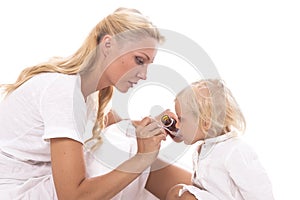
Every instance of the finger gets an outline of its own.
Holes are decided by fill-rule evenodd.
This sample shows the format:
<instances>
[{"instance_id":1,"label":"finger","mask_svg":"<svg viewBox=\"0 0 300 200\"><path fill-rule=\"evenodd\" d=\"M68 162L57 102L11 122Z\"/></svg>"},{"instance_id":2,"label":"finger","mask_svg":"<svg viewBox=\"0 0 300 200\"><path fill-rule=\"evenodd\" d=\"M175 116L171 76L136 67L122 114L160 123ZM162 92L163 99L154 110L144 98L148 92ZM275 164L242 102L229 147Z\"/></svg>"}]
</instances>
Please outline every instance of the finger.
<instances>
[{"instance_id":1,"label":"finger","mask_svg":"<svg viewBox=\"0 0 300 200\"><path fill-rule=\"evenodd\" d=\"M152 137L156 135L162 134L165 135L165 133L163 129L156 123L154 124L152 124L148 126L144 127L144 129L139 132L137 133L139 133L138 137L141 138L148 138Z\"/></svg>"},{"instance_id":2,"label":"finger","mask_svg":"<svg viewBox=\"0 0 300 200\"><path fill-rule=\"evenodd\" d=\"M159 114L154 117L154 118L156 121L160 121L162 116L171 111L169 110L171 109L167 109L165 110Z\"/></svg>"},{"instance_id":3,"label":"finger","mask_svg":"<svg viewBox=\"0 0 300 200\"><path fill-rule=\"evenodd\" d=\"M158 122L154 121L152 122L143 128L144 131L152 131L158 128L161 128L161 126Z\"/></svg>"},{"instance_id":4,"label":"finger","mask_svg":"<svg viewBox=\"0 0 300 200\"><path fill-rule=\"evenodd\" d=\"M159 128L153 129L150 131L141 131L137 136L137 137L142 138L148 138L152 137L156 135L162 134L161 129L162 128L157 127Z\"/></svg>"},{"instance_id":5,"label":"finger","mask_svg":"<svg viewBox=\"0 0 300 200\"><path fill-rule=\"evenodd\" d=\"M159 134L155 136L158 140L158 142L161 142L163 139L165 142L166 138L166 135L161 133L162 134Z\"/></svg>"},{"instance_id":6,"label":"finger","mask_svg":"<svg viewBox=\"0 0 300 200\"><path fill-rule=\"evenodd\" d=\"M145 126L146 126L152 122L151 118L150 117L147 117L143 118L140 122L138 126L144 127Z\"/></svg>"},{"instance_id":7,"label":"finger","mask_svg":"<svg viewBox=\"0 0 300 200\"><path fill-rule=\"evenodd\" d=\"M152 118L146 117L144 118L140 121L134 125L136 129L137 134L138 133L142 132L142 131L144 128L145 127L149 124L150 124L152 120L150 119Z\"/></svg>"},{"instance_id":8,"label":"finger","mask_svg":"<svg viewBox=\"0 0 300 200\"><path fill-rule=\"evenodd\" d=\"M177 115L169 110L165 112L167 113L165 114L169 115L169 116L177 121L178 121L178 119Z\"/></svg>"},{"instance_id":9,"label":"finger","mask_svg":"<svg viewBox=\"0 0 300 200\"><path fill-rule=\"evenodd\" d=\"M153 139L154 143L156 148L159 149L161 145L162 140L166 140L166 137L162 134L160 134L153 137Z\"/></svg>"},{"instance_id":10,"label":"finger","mask_svg":"<svg viewBox=\"0 0 300 200\"><path fill-rule=\"evenodd\" d=\"M166 109L164 112L166 113L171 112L170 109Z\"/></svg>"}]
</instances>

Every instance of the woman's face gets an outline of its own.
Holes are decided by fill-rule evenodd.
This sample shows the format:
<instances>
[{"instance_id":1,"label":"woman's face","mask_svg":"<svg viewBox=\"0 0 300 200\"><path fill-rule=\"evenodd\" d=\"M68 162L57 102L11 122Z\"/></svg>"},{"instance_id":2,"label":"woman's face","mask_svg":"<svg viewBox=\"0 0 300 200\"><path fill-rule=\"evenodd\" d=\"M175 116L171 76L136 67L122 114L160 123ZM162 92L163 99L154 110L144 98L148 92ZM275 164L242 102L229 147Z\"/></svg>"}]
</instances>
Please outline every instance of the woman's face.
<instances>
[{"instance_id":1,"label":"woman's face","mask_svg":"<svg viewBox=\"0 0 300 200\"><path fill-rule=\"evenodd\" d=\"M128 89L132 87L137 84L140 79L145 80L147 77L147 69L149 64L152 63L156 54L157 50L156 51L157 41L152 38L144 38L146 39L139 40L135 43L130 43L123 49L121 51L117 50L118 52L115 57L117 57L111 63L108 67L104 74L109 84L115 86L119 91L124 93L128 91Z\"/></svg>"},{"instance_id":2,"label":"woman's face","mask_svg":"<svg viewBox=\"0 0 300 200\"><path fill-rule=\"evenodd\" d=\"M186 107L184 104L180 103L180 101L181 100L177 99L175 101L175 111L179 121L178 125L180 130L180 133L182 136L184 143L189 145L190 144L194 144L196 141L205 139L204 138L204 135L200 130L198 127L199 125L199 121L195 115L189 110L191 109L186 109Z\"/></svg>"}]
</instances>

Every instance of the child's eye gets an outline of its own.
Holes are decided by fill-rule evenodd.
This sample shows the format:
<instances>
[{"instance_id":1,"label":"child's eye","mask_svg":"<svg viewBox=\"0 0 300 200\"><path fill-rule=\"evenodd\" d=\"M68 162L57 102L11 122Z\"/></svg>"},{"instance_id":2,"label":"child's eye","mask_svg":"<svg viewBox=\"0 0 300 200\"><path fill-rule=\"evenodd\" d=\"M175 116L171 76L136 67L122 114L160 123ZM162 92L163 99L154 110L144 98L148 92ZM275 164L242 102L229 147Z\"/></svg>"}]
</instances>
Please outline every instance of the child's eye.
<instances>
[{"instance_id":1,"label":"child's eye","mask_svg":"<svg viewBox=\"0 0 300 200\"><path fill-rule=\"evenodd\" d=\"M182 118L178 116L179 123L180 122L182 121Z\"/></svg>"},{"instance_id":2,"label":"child's eye","mask_svg":"<svg viewBox=\"0 0 300 200\"><path fill-rule=\"evenodd\" d=\"M139 56L135 56L135 60L136 64L140 65L144 65L144 58L143 58Z\"/></svg>"}]
</instances>

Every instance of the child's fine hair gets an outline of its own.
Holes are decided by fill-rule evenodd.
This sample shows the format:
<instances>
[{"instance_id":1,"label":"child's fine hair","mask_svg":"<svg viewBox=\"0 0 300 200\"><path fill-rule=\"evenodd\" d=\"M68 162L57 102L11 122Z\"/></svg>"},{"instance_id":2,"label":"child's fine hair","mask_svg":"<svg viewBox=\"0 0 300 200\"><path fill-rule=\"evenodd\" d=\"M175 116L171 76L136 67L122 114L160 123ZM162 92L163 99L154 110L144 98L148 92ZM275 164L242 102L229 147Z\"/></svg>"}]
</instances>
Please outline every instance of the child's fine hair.
<instances>
[{"instance_id":1,"label":"child's fine hair","mask_svg":"<svg viewBox=\"0 0 300 200\"><path fill-rule=\"evenodd\" d=\"M246 122L238 104L233 96L231 91L226 87L223 80L219 79L204 79L192 83L192 84L184 89L178 94L176 98L180 100L180 104L182 104L181 109L183 108L187 110L181 112L192 112L196 119L198 119L200 129L206 135L205 139L219 136L235 129L236 134L240 133L244 133L246 126ZM204 123L209 124L208 130L204 130Z\"/></svg>"}]
</instances>

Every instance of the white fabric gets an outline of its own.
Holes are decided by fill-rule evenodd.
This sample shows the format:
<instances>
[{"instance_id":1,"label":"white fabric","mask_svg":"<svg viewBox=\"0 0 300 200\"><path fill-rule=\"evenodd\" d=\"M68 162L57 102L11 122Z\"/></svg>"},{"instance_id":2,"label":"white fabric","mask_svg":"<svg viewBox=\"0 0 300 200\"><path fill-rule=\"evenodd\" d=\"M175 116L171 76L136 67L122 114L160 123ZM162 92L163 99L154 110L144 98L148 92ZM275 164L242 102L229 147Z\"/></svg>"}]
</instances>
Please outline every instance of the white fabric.
<instances>
[{"instance_id":1,"label":"white fabric","mask_svg":"<svg viewBox=\"0 0 300 200\"><path fill-rule=\"evenodd\" d=\"M48 73L35 76L23 84L0 103L0 198L7 200L30 200L34 199L51 200L57 199L53 181L51 169L49 139L59 137L66 137L81 142L91 135L91 129L85 131L86 119L86 106L81 91L80 75L66 75L54 73ZM111 134L107 131L108 137L112 136L110 140L106 140L97 153L100 153L101 159L112 158L114 157L119 158L113 164L124 161L134 154L134 145L136 142L135 138L129 138L119 129L114 129ZM116 196L113 200L130 199L144 199L152 200L156 198L144 189L148 174L149 173L145 172ZM110 171L114 165L109 166L104 162L99 162L96 156L87 151L85 152L88 176L100 175ZM113 142L118 143L118 147L122 147L122 152L125 157L118 157L115 149L105 148L105 146L110 146ZM81 135L86 132L86 136ZM89 123L91 128L93 124Z\"/></svg>"},{"instance_id":2,"label":"white fabric","mask_svg":"<svg viewBox=\"0 0 300 200\"><path fill-rule=\"evenodd\" d=\"M205 140L201 146L200 154L196 150L193 157L194 171L194 175L192 179L194 186L185 186L184 189L195 195L196 199L211 200L261 200L273 200L272 186L266 173L258 158L257 154L253 150L253 149L233 133L229 133L218 137Z\"/></svg>"},{"instance_id":3,"label":"white fabric","mask_svg":"<svg viewBox=\"0 0 300 200\"><path fill-rule=\"evenodd\" d=\"M0 155L0 195L1 199L6 200L30 200L34 199L53 200L57 200L57 199L52 176L50 163L43 163L45 162L37 163L33 163L21 161L7 155L3 155L3 151Z\"/></svg>"},{"instance_id":4,"label":"white fabric","mask_svg":"<svg viewBox=\"0 0 300 200\"><path fill-rule=\"evenodd\" d=\"M102 143L100 147L96 151L92 152L89 149L89 142L86 146L86 150L85 153L87 170L88 174L87 175L88 177L92 177L108 173L119 166L123 162L134 156L137 150L137 146L134 128L129 120L125 120L118 123L112 125L106 128L101 134L102 138ZM149 174L149 168L140 175L140 176L124 189L111 200L125 200L129 199L142 200L157 200L157 198L150 193L144 188ZM92 137L91 131L94 123L89 120L86 128L85 139Z\"/></svg>"},{"instance_id":5,"label":"white fabric","mask_svg":"<svg viewBox=\"0 0 300 200\"><path fill-rule=\"evenodd\" d=\"M0 104L0 150L22 160L50 161L49 143L46 139L60 137L67 137L82 142L82 138L81 134L83 134L86 121L86 108L80 87L80 76L76 75L67 75L56 73L44 73L33 77L26 82L4 99Z\"/></svg>"},{"instance_id":6,"label":"white fabric","mask_svg":"<svg viewBox=\"0 0 300 200\"><path fill-rule=\"evenodd\" d=\"M84 131L86 116L86 108L80 87L80 75L67 75L56 73L43 73L35 76L26 82L4 99L0 104L0 172L0 196L4 199L56 199L56 195L51 172L49 138L66 137L82 142L82 135Z\"/></svg>"}]
</instances>

